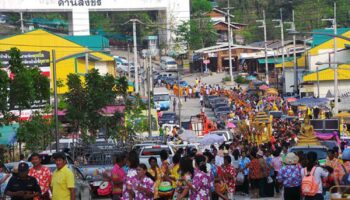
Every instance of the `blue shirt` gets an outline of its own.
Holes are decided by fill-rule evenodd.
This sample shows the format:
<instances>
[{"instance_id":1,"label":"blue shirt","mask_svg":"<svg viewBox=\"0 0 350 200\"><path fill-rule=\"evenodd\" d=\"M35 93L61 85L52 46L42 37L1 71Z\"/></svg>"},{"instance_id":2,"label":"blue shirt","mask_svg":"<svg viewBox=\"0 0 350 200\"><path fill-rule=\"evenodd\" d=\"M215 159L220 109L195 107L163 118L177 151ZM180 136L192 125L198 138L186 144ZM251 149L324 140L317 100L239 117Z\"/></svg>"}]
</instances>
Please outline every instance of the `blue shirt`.
<instances>
[{"instance_id":1,"label":"blue shirt","mask_svg":"<svg viewBox=\"0 0 350 200\"><path fill-rule=\"evenodd\" d=\"M243 169L246 168L244 171L244 175L248 175L249 173L249 168L248 170L247 166L250 162L250 159L246 157L242 158L239 164L239 169Z\"/></svg>"},{"instance_id":2,"label":"blue shirt","mask_svg":"<svg viewBox=\"0 0 350 200\"><path fill-rule=\"evenodd\" d=\"M283 183L284 187L296 187L301 185L302 178L301 173L301 169L299 166L295 165L284 165L279 171L277 178L278 181Z\"/></svg>"}]
</instances>

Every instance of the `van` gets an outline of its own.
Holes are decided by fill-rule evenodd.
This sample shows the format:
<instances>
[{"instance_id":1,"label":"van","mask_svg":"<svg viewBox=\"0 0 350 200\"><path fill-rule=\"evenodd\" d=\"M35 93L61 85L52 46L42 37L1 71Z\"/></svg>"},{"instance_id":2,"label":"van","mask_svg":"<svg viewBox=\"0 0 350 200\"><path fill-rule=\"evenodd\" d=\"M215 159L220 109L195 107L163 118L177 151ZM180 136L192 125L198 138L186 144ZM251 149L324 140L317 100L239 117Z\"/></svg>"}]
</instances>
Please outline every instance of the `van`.
<instances>
[{"instance_id":1,"label":"van","mask_svg":"<svg viewBox=\"0 0 350 200\"><path fill-rule=\"evenodd\" d=\"M162 88L154 88L154 98L153 96L154 104L156 109L159 108L161 110L168 110L170 107L170 96L169 91L164 87L160 87Z\"/></svg>"},{"instance_id":2,"label":"van","mask_svg":"<svg viewBox=\"0 0 350 200\"><path fill-rule=\"evenodd\" d=\"M178 78L178 76L177 72L161 72L160 74L159 72L159 76L164 77Z\"/></svg>"},{"instance_id":3,"label":"van","mask_svg":"<svg viewBox=\"0 0 350 200\"><path fill-rule=\"evenodd\" d=\"M166 70L177 70L177 64L175 60L176 59L171 58L173 57L164 56L162 57L161 57L160 61L160 65L161 69Z\"/></svg>"}]
</instances>

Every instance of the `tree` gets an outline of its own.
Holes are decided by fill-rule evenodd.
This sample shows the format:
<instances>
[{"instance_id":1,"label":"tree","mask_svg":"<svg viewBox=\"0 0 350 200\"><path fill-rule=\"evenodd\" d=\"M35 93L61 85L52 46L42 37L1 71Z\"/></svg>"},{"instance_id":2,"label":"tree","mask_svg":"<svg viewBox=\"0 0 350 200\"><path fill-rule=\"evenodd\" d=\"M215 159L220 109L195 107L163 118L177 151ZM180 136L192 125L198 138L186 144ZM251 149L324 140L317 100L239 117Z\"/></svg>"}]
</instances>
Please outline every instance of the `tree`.
<instances>
[{"instance_id":1,"label":"tree","mask_svg":"<svg viewBox=\"0 0 350 200\"><path fill-rule=\"evenodd\" d=\"M5 115L8 110L8 106L9 88L9 79L8 75L5 71L0 69L0 114Z\"/></svg>"},{"instance_id":2,"label":"tree","mask_svg":"<svg viewBox=\"0 0 350 200\"><path fill-rule=\"evenodd\" d=\"M43 100L49 101L50 97L50 83L49 79L45 76L41 74L41 71L37 68L30 68L31 76L33 80L34 92L34 100L38 101L42 104Z\"/></svg>"},{"instance_id":3,"label":"tree","mask_svg":"<svg viewBox=\"0 0 350 200\"><path fill-rule=\"evenodd\" d=\"M36 111L32 115L29 120L22 123L18 129L17 134L17 139L20 141L25 142L25 147L26 149L31 151L32 152L37 152L40 150L44 150L46 146L52 142L53 138L50 132L51 127L51 123L49 119L45 119L41 113Z\"/></svg>"},{"instance_id":4,"label":"tree","mask_svg":"<svg viewBox=\"0 0 350 200\"><path fill-rule=\"evenodd\" d=\"M97 69L91 69L85 78L86 82L85 92L86 90L86 96L87 104L86 102L87 115L87 119L86 124L88 128L92 134L92 136L96 136L96 131L103 126L101 113L101 109L108 105L113 103L115 99L115 94L112 90L115 83L113 78L111 75L101 76Z\"/></svg>"},{"instance_id":5,"label":"tree","mask_svg":"<svg viewBox=\"0 0 350 200\"><path fill-rule=\"evenodd\" d=\"M66 115L71 124L72 125L73 131L77 132L82 131L83 126L86 119L86 94L80 78L79 75L75 74L69 74L67 78L67 80L68 92L64 95L65 97L64 101L66 106L67 111Z\"/></svg>"},{"instance_id":6,"label":"tree","mask_svg":"<svg viewBox=\"0 0 350 200\"><path fill-rule=\"evenodd\" d=\"M11 110L12 109L17 109L21 112L23 109L27 109L31 108L31 106L35 98L35 89L32 77L31 76L32 74L30 70L24 68L20 71L18 71L14 78L11 80L10 85L10 96L9 101Z\"/></svg>"},{"instance_id":7,"label":"tree","mask_svg":"<svg viewBox=\"0 0 350 200\"><path fill-rule=\"evenodd\" d=\"M24 70L25 68L22 63L21 54L20 50L19 49L14 47L15 48L11 48L9 54L10 58L9 63L11 72L16 75L20 72Z\"/></svg>"},{"instance_id":8,"label":"tree","mask_svg":"<svg viewBox=\"0 0 350 200\"><path fill-rule=\"evenodd\" d=\"M6 123L7 122L6 118L8 117L9 113L8 114L9 109L8 104L9 92L8 88L9 90L10 81L8 75L4 70L0 69L0 115L4 116L1 118L0 119L0 126Z\"/></svg>"},{"instance_id":9,"label":"tree","mask_svg":"<svg viewBox=\"0 0 350 200\"><path fill-rule=\"evenodd\" d=\"M214 45L216 42L218 37L210 18L207 13L211 11L212 9L210 2L206 0L195 0L191 2L191 18L189 21L185 21L177 27L176 33L178 36L177 40L180 42L187 43L190 49L197 49L206 47Z\"/></svg>"}]
</instances>

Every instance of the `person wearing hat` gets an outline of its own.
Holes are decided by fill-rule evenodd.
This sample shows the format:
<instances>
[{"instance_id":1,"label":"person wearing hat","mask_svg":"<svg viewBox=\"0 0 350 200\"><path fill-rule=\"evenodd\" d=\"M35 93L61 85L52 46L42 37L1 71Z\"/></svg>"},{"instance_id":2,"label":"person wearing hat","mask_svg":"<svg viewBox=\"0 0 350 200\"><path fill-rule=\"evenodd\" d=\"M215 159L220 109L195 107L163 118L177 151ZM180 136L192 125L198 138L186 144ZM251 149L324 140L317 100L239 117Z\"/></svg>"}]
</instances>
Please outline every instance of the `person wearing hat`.
<instances>
[{"instance_id":1,"label":"person wearing hat","mask_svg":"<svg viewBox=\"0 0 350 200\"><path fill-rule=\"evenodd\" d=\"M300 199L301 189L301 183L302 179L301 172L301 167L297 164L299 160L298 156L294 155L296 154L289 152L286 156L284 162L285 165L280 169L277 176L277 180L284 185L284 199L287 200L295 200Z\"/></svg>"},{"instance_id":2,"label":"person wearing hat","mask_svg":"<svg viewBox=\"0 0 350 200\"><path fill-rule=\"evenodd\" d=\"M53 157L56 165L56 170L53 172L51 184L52 196L52 200L75 200L75 184L74 175L72 171L68 168L65 153L61 152L53 153Z\"/></svg>"},{"instance_id":3,"label":"person wearing hat","mask_svg":"<svg viewBox=\"0 0 350 200\"><path fill-rule=\"evenodd\" d=\"M38 197L41 193L41 189L35 177L28 176L29 168L28 164L24 162L20 162L18 166L18 175L16 176L12 176L8 183L7 188L6 186L5 193L6 195L11 197L12 200L25 200L34 199L34 197Z\"/></svg>"}]
</instances>

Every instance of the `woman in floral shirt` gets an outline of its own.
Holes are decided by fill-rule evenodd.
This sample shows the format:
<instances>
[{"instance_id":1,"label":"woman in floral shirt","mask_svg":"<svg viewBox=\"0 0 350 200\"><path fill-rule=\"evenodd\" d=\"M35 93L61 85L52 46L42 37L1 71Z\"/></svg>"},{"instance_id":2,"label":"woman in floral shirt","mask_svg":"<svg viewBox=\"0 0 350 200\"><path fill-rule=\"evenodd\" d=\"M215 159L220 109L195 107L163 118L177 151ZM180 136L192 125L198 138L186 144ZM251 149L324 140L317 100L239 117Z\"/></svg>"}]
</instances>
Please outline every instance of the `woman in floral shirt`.
<instances>
[{"instance_id":1,"label":"woman in floral shirt","mask_svg":"<svg viewBox=\"0 0 350 200\"><path fill-rule=\"evenodd\" d=\"M227 187L227 190L228 194L227 194L229 199L233 199L233 196L235 192L235 180L236 174L235 169L231 163L231 157L229 156L224 156L224 163L222 169L223 167L223 174L224 172L223 179Z\"/></svg>"},{"instance_id":2,"label":"woman in floral shirt","mask_svg":"<svg viewBox=\"0 0 350 200\"><path fill-rule=\"evenodd\" d=\"M205 157L202 155L197 155L195 158L196 169L195 167L192 183L186 180L187 185L189 186L190 200L209 200L210 198L210 183L209 178L207 174L206 163Z\"/></svg>"},{"instance_id":3,"label":"woman in floral shirt","mask_svg":"<svg viewBox=\"0 0 350 200\"><path fill-rule=\"evenodd\" d=\"M137 176L135 180L132 184L134 184L132 186L134 194L134 200L150 200L154 199L154 183L150 176L147 172L147 166L144 164L139 164L139 166L137 168Z\"/></svg>"},{"instance_id":4,"label":"woman in floral shirt","mask_svg":"<svg viewBox=\"0 0 350 200\"><path fill-rule=\"evenodd\" d=\"M301 166L297 165L299 158L293 153L288 153L285 158L284 160L285 164L279 171L277 176L277 180L282 183L283 183L284 189L284 199L287 200L293 200L300 199L301 188L301 183L302 179L301 174Z\"/></svg>"},{"instance_id":5,"label":"woman in floral shirt","mask_svg":"<svg viewBox=\"0 0 350 200\"><path fill-rule=\"evenodd\" d=\"M127 173L126 181L123 185L123 193L122 200L129 200L130 195L133 196L134 194L133 187L132 189L132 184L136 181L137 177L137 170L136 170L139 164L139 158L137 152L133 151L131 151L128 156L128 161L127 161L129 168L128 172Z\"/></svg>"}]
</instances>

